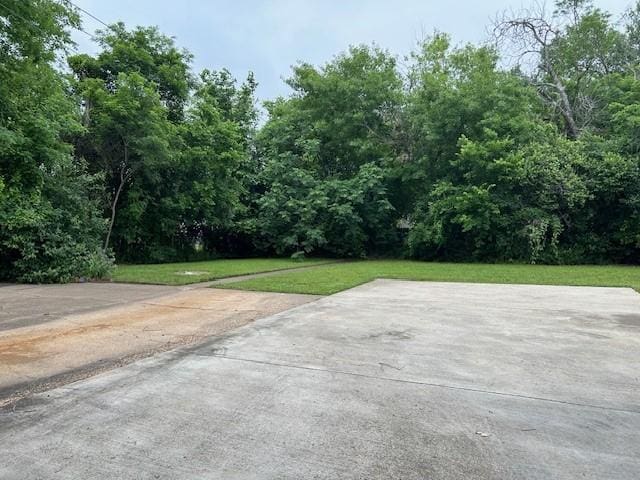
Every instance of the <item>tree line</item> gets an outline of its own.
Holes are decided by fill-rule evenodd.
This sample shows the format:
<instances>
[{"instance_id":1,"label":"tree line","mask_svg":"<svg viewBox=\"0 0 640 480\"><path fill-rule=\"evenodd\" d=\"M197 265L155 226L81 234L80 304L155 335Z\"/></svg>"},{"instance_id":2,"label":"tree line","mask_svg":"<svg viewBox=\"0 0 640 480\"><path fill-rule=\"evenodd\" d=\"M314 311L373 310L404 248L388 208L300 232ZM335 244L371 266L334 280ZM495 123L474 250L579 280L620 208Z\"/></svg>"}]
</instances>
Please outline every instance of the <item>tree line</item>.
<instances>
[{"instance_id":1,"label":"tree line","mask_svg":"<svg viewBox=\"0 0 640 480\"><path fill-rule=\"evenodd\" d=\"M640 250L640 1L630 8L621 22L586 0L559 0L551 13L541 9L500 15L494 20L490 42L455 46L447 34L436 33L419 43L412 53L402 60L378 46L353 46L321 66L296 63L287 81L291 94L264 103L266 118L260 123L253 74L238 82L227 70L194 72L191 67L192 55L154 27L129 28L119 22L95 34L100 50L96 55L73 53L70 30L81 26L78 12L70 5L52 0L3 0L0 13L0 278L45 282L107 276L114 262L152 262L249 255L399 256L430 260L553 263L637 263Z\"/></svg>"}]
</instances>

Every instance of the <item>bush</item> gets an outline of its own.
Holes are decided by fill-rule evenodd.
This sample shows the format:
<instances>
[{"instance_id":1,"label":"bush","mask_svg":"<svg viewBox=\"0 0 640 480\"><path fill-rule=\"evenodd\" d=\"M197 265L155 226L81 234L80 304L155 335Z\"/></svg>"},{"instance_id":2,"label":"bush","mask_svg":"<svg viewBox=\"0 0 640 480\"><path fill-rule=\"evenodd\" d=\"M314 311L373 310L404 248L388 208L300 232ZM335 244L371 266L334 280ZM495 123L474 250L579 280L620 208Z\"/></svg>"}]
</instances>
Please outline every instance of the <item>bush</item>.
<instances>
[{"instance_id":1,"label":"bush","mask_svg":"<svg viewBox=\"0 0 640 480\"><path fill-rule=\"evenodd\" d=\"M112 256L107 254L101 250L89 252L86 256L83 263L84 268L84 272L83 276L89 279L106 279L110 277L114 267L114 260Z\"/></svg>"},{"instance_id":2,"label":"bush","mask_svg":"<svg viewBox=\"0 0 640 480\"><path fill-rule=\"evenodd\" d=\"M100 191L98 187L100 178L86 174L84 165L68 157L50 169L41 168L41 188L27 192L16 189L6 189L0 200L0 276L5 279L34 283L68 282L81 277L101 278L107 275L113 260L101 253L101 242L104 234L106 222L102 217L98 201Z\"/></svg>"}]
</instances>

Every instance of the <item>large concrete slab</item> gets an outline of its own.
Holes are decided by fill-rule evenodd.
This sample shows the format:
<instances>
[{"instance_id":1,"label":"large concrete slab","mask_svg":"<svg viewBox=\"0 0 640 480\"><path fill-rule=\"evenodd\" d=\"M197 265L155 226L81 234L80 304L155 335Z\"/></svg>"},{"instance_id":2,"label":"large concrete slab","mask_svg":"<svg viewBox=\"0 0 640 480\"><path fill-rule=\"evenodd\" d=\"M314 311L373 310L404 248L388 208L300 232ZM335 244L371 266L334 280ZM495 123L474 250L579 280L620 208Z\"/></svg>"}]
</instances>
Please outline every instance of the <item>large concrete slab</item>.
<instances>
[{"instance_id":1,"label":"large concrete slab","mask_svg":"<svg viewBox=\"0 0 640 480\"><path fill-rule=\"evenodd\" d=\"M0 414L0 478L332 478L477 479L637 479L640 464L640 296L628 289L482 285L378 281L255 322L196 348L174 351L34 397L31 402Z\"/></svg>"}]
</instances>

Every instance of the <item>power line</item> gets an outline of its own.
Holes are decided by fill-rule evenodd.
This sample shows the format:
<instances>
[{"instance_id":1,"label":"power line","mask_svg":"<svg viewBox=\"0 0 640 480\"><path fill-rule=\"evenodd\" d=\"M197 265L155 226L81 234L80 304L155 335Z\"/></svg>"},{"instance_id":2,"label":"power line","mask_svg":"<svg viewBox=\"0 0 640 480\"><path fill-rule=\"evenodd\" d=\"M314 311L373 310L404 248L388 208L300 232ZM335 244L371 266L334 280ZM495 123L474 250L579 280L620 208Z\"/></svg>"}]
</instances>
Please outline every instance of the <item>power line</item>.
<instances>
[{"instance_id":1,"label":"power line","mask_svg":"<svg viewBox=\"0 0 640 480\"><path fill-rule=\"evenodd\" d=\"M98 17L87 10L79 6L71 0L60 0L69 6L70 6L82 12L89 17L100 23L108 29L117 34L119 34L118 30L114 29L113 25L110 25ZM79 27L74 27L78 30L84 33L93 39L94 41L99 42L99 39ZM150 52L147 49L143 47L143 50L148 53Z\"/></svg>"},{"instance_id":2,"label":"power line","mask_svg":"<svg viewBox=\"0 0 640 480\"><path fill-rule=\"evenodd\" d=\"M107 24L89 12L75 4L69 0L62 0L66 5L67 7L71 6L80 11L84 13L97 21L102 24L110 28ZM97 38L92 34L86 31L80 27L72 27L75 29L83 33L94 41L97 41Z\"/></svg>"},{"instance_id":3,"label":"power line","mask_svg":"<svg viewBox=\"0 0 640 480\"><path fill-rule=\"evenodd\" d=\"M83 33L90 38L95 41L97 41L96 37L90 33L88 32L87 32L81 28L77 27L73 27L74 29L79 31Z\"/></svg>"},{"instance_id":4,"label":"power line","mask_svg":"<svg viewBox=\"0 0 640 480\"><path fill-rule=\"evenodd\" d=\"M90 12L84 9L76 4L70 0L62 0L66 3L71 5L88 16L110 29L112 28L111 26Z\"/></svg>"},{"instance_id":5,"label":"power line","mask_svg":"<svg viewBox=\"0 0 640 480\"><path fill-rule=\"evenodd\" d=\"M87 10L81 7L72 1L70 0L60 0L63 2L69 7L69 6L74 8L83 13L87 16L91 18L104 26L108 29L117 33L113 28L113 27L98 17ZM94 41L99 42L98 38L94 35L87 32L80 27L73 27L88 36Z\"/></svg>"}]
</instances>

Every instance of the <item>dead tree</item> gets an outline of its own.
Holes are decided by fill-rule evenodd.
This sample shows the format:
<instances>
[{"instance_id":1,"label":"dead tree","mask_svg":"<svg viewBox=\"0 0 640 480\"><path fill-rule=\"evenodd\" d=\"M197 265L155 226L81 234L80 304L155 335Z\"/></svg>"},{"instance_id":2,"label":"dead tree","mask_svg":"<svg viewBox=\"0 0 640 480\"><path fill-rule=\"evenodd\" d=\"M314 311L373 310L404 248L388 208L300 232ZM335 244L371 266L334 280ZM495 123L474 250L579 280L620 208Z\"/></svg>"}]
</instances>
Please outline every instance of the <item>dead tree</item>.
<instances>
[{"instance_id":1,"label":"dead tree","mask_svg":"<svg viewBox=\"0 0 640 480\"><path fill-rule=\"evenodd\" d=\"M533 56L535 69L532 77L539 93L545 102L551 105L561 116L564 122L568 137L575 139L580 135L580 128L576 119L575 109L569 97L565 83L552 58L552 43L559 37L566 22L558 21L557 25L551 21L556 17L546 15L544 5L538 5L532 10L522 11L514 15L504 14L494 22L493 34L498 43L504 46L506 42L521 62L526 56ZM566 12L569 22L579 22L579 15L576 9Z\"/></svg>"}]
</instances>

